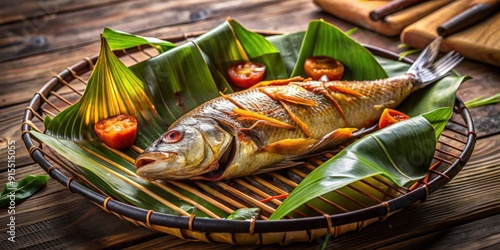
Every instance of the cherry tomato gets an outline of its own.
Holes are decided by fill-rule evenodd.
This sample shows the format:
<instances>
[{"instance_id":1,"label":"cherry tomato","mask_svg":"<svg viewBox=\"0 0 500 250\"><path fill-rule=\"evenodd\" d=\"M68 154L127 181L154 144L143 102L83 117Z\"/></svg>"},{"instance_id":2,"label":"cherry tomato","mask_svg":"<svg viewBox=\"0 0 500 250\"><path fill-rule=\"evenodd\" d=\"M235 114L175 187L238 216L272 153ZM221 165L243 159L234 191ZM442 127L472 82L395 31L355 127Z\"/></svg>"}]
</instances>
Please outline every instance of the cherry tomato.
<instances>
[{"instance_id":1,"label":"cherry tomato","mask_svg":"<svg viewBox=\"0 0 500 250\"><path fill-rule=\"evenodd\" d=\"M327 56L314 56L307 59L304 64L304 68L306 75L314 80L319 80L323 75L327 76L329 80L339 80L342 78L344 71L344 65L339 61Z\"/></svg>"},{"instance_id":2,"label":"cherry tomato","mask_svg":"<svg viewBox=\"0 0 500 250\"><path fill-rule=\"evenodd\" d=\"M379 120L378 126L380 130L381 129L400 121L404 120L409 119L409 116L399 111L391 109L385 108Z\"/></svg>"},{"instance_id":3,"label":"cherry tomato","mask_svg":"<svg viewBox=\"0 0 500 250\"><path fill-rule=\"evenodd\" d=\"M248 88L263 80L264 76L265 76L266 66L258 63L250 62L241 62L235 64L228 68L228 74L232 82L239 87L244 88Z\"/></svg>"},{"instance_id":4,"label":"cherry tomato","mask_svg":"<svg viewBox=\"0 0 500 250\"><path fill-rule=\"evenodd\" d=\"M108 146L115 149L120 149L125 148L131 146L134 142L136 137L137 131L137 121L133 116L121 114L104 119L99 121L94 125L94 129L99 139L105 143Z\"/></svg>"}]
</instances>

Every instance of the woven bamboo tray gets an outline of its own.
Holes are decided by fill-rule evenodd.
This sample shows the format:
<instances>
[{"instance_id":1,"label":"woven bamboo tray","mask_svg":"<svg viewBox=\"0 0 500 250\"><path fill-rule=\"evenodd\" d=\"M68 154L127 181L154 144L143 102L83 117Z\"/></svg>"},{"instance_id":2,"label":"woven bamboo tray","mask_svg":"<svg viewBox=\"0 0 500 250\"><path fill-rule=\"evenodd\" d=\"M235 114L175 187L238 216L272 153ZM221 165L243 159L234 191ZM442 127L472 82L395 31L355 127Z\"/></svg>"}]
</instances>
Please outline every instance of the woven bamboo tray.
<instances>
[{"instance_id":1,"label":"woven bamboo tray","mask_svg":"<svg viewBox=\"0 0 500 250\"><path fill-rule=\"evenodd\" d=\"M174 216L132 206L116 200L95 188L82 177L66 168L59 157L54 152L33 140L29 130L44 131L43 120L46 115L53 116L79 100L85 88L87 80L98 56L86 58L51 78L34 96L26 109L22 126L22 138L32 158L53 178L65 186L72 192L82 195L98 205L104 210L132 223L154 230L170 234L183 239L234 244L285 244L308 241L327 235L336 236L349 231L358 230L372 223L383 220L388 216L418 202L425 201L428 196L448 183L462 168L471 156L476 139L472 121L469 112L458 97L455 102L454 113L445 130L438 141L433 162L425 179L407 189L394 186L381 177L375 177L369 180L363 181L367 188L373 188L382 193L385 198L381 200L368 194L361 189L350 186L354 195L340 194L360 208L354 211L345 211L336 204L330 202L330 206L337 208L341 212L333 214L323 212L316 208L317 216L277 220L267 220L267 218L281 202L276 199L264 203L259 201L263 197L273 196L285 192L290 192L304 176L332 155L327 155L309 158L303 166L282 171L241 178L222 182L172 182L165 185L173 185L177 188L199 192L201 197L221 204L230 211L243 207L259 207L263 213L259 218L245 221L228 220L213 218L198 218L194 216ZM155 56L157 51L147 46L114 52L128 66ZM374 55L395 59L399 57L394 53L364 44ZM182 42L202 34L198 32L163 38L172 42ZM356 196L371 200L372 205L367 206L354 198ZM278 34L273 32L258 32L264 35L273 35ZM409 59L404 59L406 63L411 63Z\"/></svg>"}]
</instances>

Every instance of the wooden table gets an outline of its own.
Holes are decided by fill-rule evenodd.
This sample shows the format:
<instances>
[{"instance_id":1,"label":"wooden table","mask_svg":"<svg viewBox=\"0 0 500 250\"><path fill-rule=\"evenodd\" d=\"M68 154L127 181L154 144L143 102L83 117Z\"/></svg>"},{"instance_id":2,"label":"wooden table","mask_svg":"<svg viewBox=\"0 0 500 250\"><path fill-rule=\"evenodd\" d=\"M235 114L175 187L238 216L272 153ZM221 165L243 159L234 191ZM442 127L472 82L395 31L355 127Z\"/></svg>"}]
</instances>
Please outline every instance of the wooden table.
<instances>
[{"instance_id":1,"label":"wooden table","mask_svg":"<svg viewBox=\"0 0 500 250\"><path fill-rule=\"evenodd\" d=\"M306 0L255 0L235 1L227 0L139 1L95 0L83 1L61 0L33 1L12 1L0 3L0 90L0 185L7 183L7 145L14 140L16 148L16 178L20 179L28 174L44 174L43 170L33 162L20 138L22 115L29 99L55 74L85 57L99 53L99 34L105 26L142 35L158 37L210 29L222 22L229 16L251 29L280 31L284 32L305 30L310 20L322 18L346 31L355 25L334 18ZM458 176L442 189L430 196L426 202L409 208L389 218L383 222L374 224L358 232L349 233L329 240L328 249L395 248L420 248L424 246L436 249L448 248L461 249L500 248L500 164L499 149L500 143L500 104L471 109L478 137L475 150L469 162ZM6 207L0 209L0 249L27 248L39 249L44 248L195 248L226 249L232 246L187 241L139 227L109 214L82 197L70 192L62 185L51 179L45 187L27 200L16 203L15 214L16 220L15 243L9 242L7 231L10 216ZM473 77L459 88L458 95L465 101L480 96L489 96L500 91L500 72L498 68L477 62L467 60L458 65L458 71ZM399 52L397 47L400 43L397 37L388 38L361 28L351 36L360 42ZM305 249L320 249L324 239L318 239L308 243L296 243L285 247L274 245L268 248ZM240 249L260 249L260 246L239 246Z\"/></svg>"}]
</instances>

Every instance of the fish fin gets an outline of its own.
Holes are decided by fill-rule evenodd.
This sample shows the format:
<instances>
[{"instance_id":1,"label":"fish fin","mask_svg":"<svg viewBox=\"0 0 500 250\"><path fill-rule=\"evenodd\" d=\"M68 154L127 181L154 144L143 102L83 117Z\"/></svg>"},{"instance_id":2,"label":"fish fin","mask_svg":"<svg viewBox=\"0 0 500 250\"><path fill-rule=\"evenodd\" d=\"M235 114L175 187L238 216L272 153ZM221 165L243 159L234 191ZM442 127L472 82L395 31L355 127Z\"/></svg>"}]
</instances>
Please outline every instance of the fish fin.
<instances>
[{"instance_id":1,"label":"fish fin","mask_svg":"<svg viewBox=\"0 0 500 250\"><path fill-rule=\"evenodd\" d=\"M249 110L243 106L235 100L233 99L228 95L224 94L224 93L219 91L219 94L225 99L229 101L239 108L245 110Z\"/></svg>"},{"instance_id":2,"label":"fish fin","mask_svg":"<svg viewBox=\"0 0 500 250\"><path fill-rule=\"evenodd\" d=\"M356 128L339 128L329 133L323 137L319 140L310 138L286 139L265 145L261 149L269 153L287 154L296 155L306 155L311 153L316 152L322 149L330 148L344 143L353 138L353 132L357 130Z\"/></svg>"},{"instance_id":3,"label":"fish fin","mask_svg":"<svg viewBox=\"0 0 500 250\"><path fill-rule=\"evenodd\" d=\"M290 154L295 155L302 154L310 147L315 144L319 140L308 138L300 138L296 139L286 139L265 145L261 149L266 152L270 153L285 154Z\"/></svg>"},{"instance_id":4,"label":"fish fin","mask_svg":"<svg viewBox=\"0 0 500 250\"><path fill-rule=\"evenodd\" d=\"M281 92L278 92L274 95L276 95L277 99L290 103L307 106L313 107L311 106L318 106L317 102L313 100L305 98L300 97L295 95L290 95L286 93Z\"/></svg>"},{"instance_id":5,"label":"fish fin","mask_svg":"<svg viewBox=\"0 0 500 250\"><path fill-rule=\"evenodd\" d=\"M282 101L280 101L281 105L282 105L289 115L294 121L297 125L303 132L307 137L311 137L312 134L308 125L304 122L294 113L292 111L288 106L287 104L286 104Z\"/></svg>"},{"instance_id":6,"label":"fish fin","mask_svg":"<svg viewBox=\"0 0 500 250\"><path fill-rule=\"evenodd\" d=\"M317 102L314 100L306 98L301 97L296 95L292 95L282 90L275 90L271 91L265 88L260 88L259 91L265 94L269 97L274 100L284 101L288 103L291 103L299 105L310 106L318 106Z\"/></svg>"},{"instance_id":7,"label":"fish fin","mask_svg":"<svg viewBox=\"0 0 500 250\"><path fill-rule=\"evenodd\" d=\"M306 154L310 154L310 153L319 151L319 150L333 147L341 144L346 142L351 139L354 138L353 133L353 132L357 130L356 128L339 128L327 134L314 144L305 151Z\"/></svg>"},{"instance_id":8,"label":"fish fin","mask_svg":"<svg viewBox=\"0 0 500 250\"><path fill-rule=\"evenodd\" d=\"M407 73L415 76L420 82L414 86L415 89L419 89L429 84L437 81L449 74L449 70L450 71L464 59L456 51L452 51L447 54L434 63L434 62L439 52L439 48L443 37L439 37L434 40L426 47L415 61L407 72Z\"/></svg>"},{"instance_id":9,"label":"fish fin","mask_svg":"<svg viewBox=\"0 0 500 250\"><path fill-rule=\"evenodd\" d=\"M256 126L260 124L264 124L268 125L285 129L295 129L295 126L289 124L285 122L269 117L256 112L251 111L238 108L234 108L233 111L235 114L239 115L238 119L241 120L255 120L259 121L257 122L251 127L247 129L252 129Z\"/></svg>"},{"instance_id":10,"label":"fish fin","mask_svg":"<svg viewBox=\"0 0 500 250\"><path fill-rule=\"evenodd\" d=\"M394 100L392 100L381 104L373 105L373 106L376 110L380 110L386 108L393 108L396 103Z\"/></svg>"},{"instance_id":11,"label":"fish fin","mask_svg":"<svg viewBox=\"0 0 500 250\"><path fill-rule=\"evenodd\" d=\"M279 170L296 166L303 164L304 162L295 161L291 161L285 160L286 161L279 162L279 163L264 167L252 173L254 175L268 172L275 171Z\"/></svg>"},{"instance_id":12,"label":"fish fin","mask_svg":"<svg viewBox=\"0 0 500 250\"><path fill-rule=\"evenodd\" d=\"M339 86L333 85L337 82L328 82L330 83L325 83L325 86L329 89L333 91L348 95L360 98L365 97L363 94L353 89L341 86Z\"/></svg>"},{"instance_id":13,"label":"fish fin","mask_svg":"<svg viewBox=\"0 0 500 250\"><path fill-rule=\"evenodd\" d=\"M268 86L285 85L287 85L292 82L300 82L304 81L304 78L300 76L296 76L286 79L281 79L265 81L260 82L252 86L251 88L256 88Z\"/></svg>"},{"instance_id":14,"label":"fish fin","mask_svg":"<svg viewBox=\"0 0 500 250\"><path fill-rule=\"evenodd\" d=\"M344 111L337 100L335 98L330 92L328 86L327 88L326 83L320 82L305 82L303 83L297 83L297 85L302 87L307 90L315 93L323 95L326 99L330 101L337 111L338 111L344 122L346 127L350 125L349 124L346 116L345 115Z\"/></svg>"}]
</instances>

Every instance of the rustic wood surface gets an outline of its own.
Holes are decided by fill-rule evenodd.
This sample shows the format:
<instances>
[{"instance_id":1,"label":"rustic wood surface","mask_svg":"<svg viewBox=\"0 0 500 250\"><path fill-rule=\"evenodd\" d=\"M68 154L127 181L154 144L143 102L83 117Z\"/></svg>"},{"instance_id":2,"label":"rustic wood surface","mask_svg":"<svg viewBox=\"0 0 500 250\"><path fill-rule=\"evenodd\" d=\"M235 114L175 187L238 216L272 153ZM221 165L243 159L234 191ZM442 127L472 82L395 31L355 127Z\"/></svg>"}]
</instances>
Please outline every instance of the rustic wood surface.
<instances>
[{"instance_id":1,"label":"rustic wood surface","mask_svg":"<svg viewBox=\"0 0 500 250\"><path fill-rule=\"evenodd\" d=\"M357 26L335 18L308 0L249 0L119 1L26 0L24 1L0 2L0 185L7 183L7 146L10 140L16 143L16 180L28 174L44 174L43 170L32 161L22 141L20 128L24 109L30 99L52 76L86 57L99 53L99 34L105 26L148 36L166 36L210 29L230 16L251 29L280 31L284 32L305 30L310 20L321 18L338 26L345 31ZM466 166L448 185L430 196L426 202L411 207L388 218L383 222L374 224L358 232L352 232L329 240L327 249L420 249L424 247L432 249L500 249L500 159L499 155L500 137L500 104L471 109L478 138L474 153ZM227 249L235 247L223 244L210 244L183 240L136 226L104 211L89 201L69 191L62 185L51 179L45 187L27 200L15 204L15 243L7 241L9 216L7 208L0 208L0 249L16 249L25 248L36 249L161 248L166 249L179 248ZM500 73L499 68L476 61L466 60L458 66L458 72L474 77L459 88L458 95L464 101L480 96L488 96L500 92ZM361 27L352 37L360 42L373 45L399 53L399 38L382 36ZM325 239L321 238L310 242L293 244L286 246L237 246L241 249L320 249Z\"/></svg>"}]
</instances>

